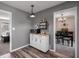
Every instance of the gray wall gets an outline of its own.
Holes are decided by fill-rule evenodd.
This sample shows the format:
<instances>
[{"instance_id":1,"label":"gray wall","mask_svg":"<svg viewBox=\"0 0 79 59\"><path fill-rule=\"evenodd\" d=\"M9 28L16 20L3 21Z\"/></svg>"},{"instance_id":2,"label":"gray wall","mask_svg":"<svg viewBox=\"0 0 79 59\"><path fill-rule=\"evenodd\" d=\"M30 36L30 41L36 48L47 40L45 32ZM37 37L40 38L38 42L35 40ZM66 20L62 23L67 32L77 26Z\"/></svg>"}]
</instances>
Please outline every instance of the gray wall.
<instances>
[{"instance_id":1,"label":"gray wall","mask_svg":"<svg viewBox=\"0 0 79 59\"><path fill-rule=\"evenodd\" d=\"M0 2L0 9L1 9L12 12L12 27L15 27L15 31L12 31L12 49L15 49L28 44L29 42L29 30L31 27L31 22L29 18L28 17L28 13L26 13L23 11L17 9L9 6Z\"/></svg>"},{"instance_id":2,"label":"gray wall","mask_svg":"<svg viewBox=\"0 0 79 59\"><path fill-rule=\"evenodd\" d=\"M49 27L47 31L49 32L49 35L50 35L50 48L53 49L53 46L54 46L54 42L53 42L53 12L74 7L76 6L78 7L78 15L79 15L79 2L65 2L65 3L59 5L42 11L43 11L39 12L36 14L36 18L32 19L34 21L33 24L38 23L40 19L41 20L42 19L42 16L46 17L48 21L49 24ZM78 41L77 41L78 43L77 43L78 45L77 45L77 52L78 52L78 54L77 54L79 58L79 51L78 51L79 50L79 39L77 39ZM79 32L78 32L78 38L79 38ZM78 26L78 30L79 30L79 26ZM78 16L78 19L79 19L79 16ZM78 21L79 21L79 20ZM79 25L79 24L78 24Z\"/></svg>"},{"instance_id":3,"label":"gray wall","mask_svg":"<svg viewBox=\"0 0 79 59\"><path fill-rule=\"evenodd\" d=\"M14 49L25 45L29 43L29 39L28 41L29 37L29 34L28 36L29 30L31 28L31 24L34 24L37 22L39 22L39 20L43 18L40 17L44 16L47 17L48 23L49 23L49 27L47 31L49 32L50 38L50 48L54 49L53 48L53 44L54 46L53 41L53 12L65 9L77 6L78 8L78 16L79 14L79 2L68 2L61 4L57 6L44 10L36 14L36 18L34 19L30 19L28 18L28 14L15 8L13 8L2 3L0 3L0 9L6 10L12 12L12 27L15 27L17 29L14 31L12 31L12 49ZM78 54L77 54L79 58L79 50L78 52L79 48L79 43L78 44L77 45L77 50ZM79 38L79 33L79 32L76 33L78 33L77 37ZM77 28L79 31L79 26ZM79 22L79 20L77 20L77 22ZM79 41L79 40L78 38L77 41L78 39L77 43L78 41L79 42ZM32 20L32 23L31 22L30 20ZM79 19L79 17L77 18ZM78 23L77 26L78 25L79 25Z\"/></svg>"}]
</instances>

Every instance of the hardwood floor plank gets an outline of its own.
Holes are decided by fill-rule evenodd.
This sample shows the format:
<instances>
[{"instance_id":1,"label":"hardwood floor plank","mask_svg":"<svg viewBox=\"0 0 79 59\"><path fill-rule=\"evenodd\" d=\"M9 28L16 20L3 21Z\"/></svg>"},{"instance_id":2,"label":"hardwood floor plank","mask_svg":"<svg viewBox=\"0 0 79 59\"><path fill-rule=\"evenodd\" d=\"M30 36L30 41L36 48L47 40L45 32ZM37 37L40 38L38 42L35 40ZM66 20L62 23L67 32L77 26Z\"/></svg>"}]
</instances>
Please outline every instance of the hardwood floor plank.
<instances>
[{"instance_id":1,"label":"hardwood floor plank","mask_svg":"<svg viewBox=\"0 0 79 59\"><path fill-rule=\"evenodd\" d=\"M45 53L41 51L30 46L31 47L26 47L25 49L29 50L42 58L52 58L54 56L51 56L47 53Z\"/></svg>"},{"instance_id":2,"label":"hardwood floor plank","mask_svg":"<svg viewBox=\"0 0 79 59\"><path fill-rule=\"evenodd\" d=\"M39 58L41 57L31 51L30 49L30 51L27 49L23 49L26 53L30 54L30 55L35 58Z\"/></svg>"},{"instance_id":3,"label":"hardwood floor plank","mask_svg":"<svg viewBox=\"0 0 79 59\"><path fill-rule=\"evenodd\" d=\"M19 58L19 55L14 52L10 53L14 58Z\"/></svg>"},{"instance_id":4,"label":"hardwood floor plank","mask_svg":"<svg viewBox=\"0 0 79 59\"><path fill-rule=\"evenodd\" d=\"M45 53L35 48L31 47L31 46L28 46L28 47L23 48L11 53L10 52L11 56L9 55L9 58L58 58L58 56L55 55L55 56L53 52L49 51ZM12 56L12 57L11 57Z\"/></svg>"},{"instance_id":5,"label":"hardwood floor plank","mask_svg":"<svg viewBox=\"0 0 79 59\"><path fill-rule=\"evenodd\" d=\"M32 53L26 50L27 49L22 49L23 51L31 55L33 57L31 58L36 58L36 56Z\"/></svg>"},{"instance_id":6,"label":"hardwood floor plank","mask_svg":"<svg viewBox=\"0 0 79 59\"><path fill-rule=\"evenodd\" d=\"M19 57L17 58L25 58L19 51L19 50L15 52Z\"/></svg>"},{"instance_id":7,"label":"hardwood floor plank","mask_svg":"<svg viewBox=\"0 0 79 59\"><path fill-rule=\"evenodd\" d=\"M32 58L32 56L29 56L31 55L25 52L21 49L21 50L18 51L22 54L20 55L24 56L26 58Z\"/></svg>"},{"instance_id":8,"label":"hardwood floor plank","mask_svg":"<svg viewBox=\"0 0 79 59\"><path fill-rule=\"evenodd\" d=\"M38 51L40 50L35 49L30 47L31 48L27 47L25 49L31 52L31 53L36 55L40 57L41 58L45 58L41 53L40 55ZM36 51L36 50L37 50L37 51Z\"/></svg>"}]
</instances>

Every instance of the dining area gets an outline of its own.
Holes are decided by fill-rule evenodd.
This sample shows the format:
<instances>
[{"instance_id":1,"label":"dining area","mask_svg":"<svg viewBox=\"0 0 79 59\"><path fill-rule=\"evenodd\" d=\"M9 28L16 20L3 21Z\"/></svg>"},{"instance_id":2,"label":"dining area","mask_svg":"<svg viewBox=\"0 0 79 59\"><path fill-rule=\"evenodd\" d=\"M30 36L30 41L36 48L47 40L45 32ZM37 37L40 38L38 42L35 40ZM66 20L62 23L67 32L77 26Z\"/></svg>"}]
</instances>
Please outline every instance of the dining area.
<instances>
[{"instance_id":1,"label":"dining area","mask_svg":"<svg viewBox=\"0 0 79 59\"><path fill-rule=\"evenodd\" d=\"M75 14L75 8L69 8L71 9L66 9L58 11L54 13L54 29L55 27L54 32L54 43L55 41L54 47L56 48L54 48L56 52L57 52L62 55L70 57L75 57L75 53L76 41L76 28L75 23L76 25L75 21L76 23Z\"/></svg>"},{"instance_id":2,"label":"dining area","mask_svg":"<svg viewBox=\"0 0 79 59\"><path fill-rule=\"evenodd\" d=\"M60 21L59 21L57 17L56 24L56 28L55 35L56 47L56 51L61 54L71 57L74 57L75 55L74 56L75 52L75 29L74 16L64 16L62 17L67 19L66 20Z\"/></svg>"},{"instance_id":3,"label":"dining area","mask_svg":"<svg viewBox=\"0 0 79 59\"><path fill-rule=\"evenodd\" d=\"M59 44L60 44L73 47L74 40L73 39L73 32L71 31L57 31L56 34L56 43ZM65 43L66 43L66 44L65 45Z\"/></svg>"}]
</instances>

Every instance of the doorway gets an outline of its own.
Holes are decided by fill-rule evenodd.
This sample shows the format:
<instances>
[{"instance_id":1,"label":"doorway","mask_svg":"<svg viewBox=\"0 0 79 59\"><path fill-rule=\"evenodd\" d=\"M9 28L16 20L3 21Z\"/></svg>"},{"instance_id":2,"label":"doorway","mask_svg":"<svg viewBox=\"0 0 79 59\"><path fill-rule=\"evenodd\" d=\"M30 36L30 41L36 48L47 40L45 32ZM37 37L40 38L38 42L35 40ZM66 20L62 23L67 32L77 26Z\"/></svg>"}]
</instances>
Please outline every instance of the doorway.
<instances>
[{"instance_id":1,"label":"doorway","mask_svg":"<svg viewBox=\"0 0 79 59\"><path fill-rule=\"evenodd\" d=\"M12 13L8 11L2 10L0 8L0 56L6 54L10 52L12 47L11 46L11 42L12 44L11 40L12 36L11 37L12 31L11 33L12 21Z\"/></svg>"},{"instance_id":2,"label":"doorway","mask_svg":"<svg viewBox=\"0 0 79 59\"><path fill-rule=\"evenodd\" d=\"M70 8L68 9L62 10L55 12L54 13L54 51L58 53L67 57L77 57L77 31L76 33L77 29L77 7L72 7L74 8Z\"/></svg>"}]
</instances>

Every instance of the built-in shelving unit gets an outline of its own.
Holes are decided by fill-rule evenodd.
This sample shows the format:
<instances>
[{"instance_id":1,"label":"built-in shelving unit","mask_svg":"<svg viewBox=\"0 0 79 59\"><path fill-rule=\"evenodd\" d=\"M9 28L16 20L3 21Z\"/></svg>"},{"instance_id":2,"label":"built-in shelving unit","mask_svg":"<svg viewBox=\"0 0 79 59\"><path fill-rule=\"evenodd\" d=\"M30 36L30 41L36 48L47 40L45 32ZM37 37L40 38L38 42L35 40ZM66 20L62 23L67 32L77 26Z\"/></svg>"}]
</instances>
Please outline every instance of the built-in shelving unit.
<instances>
[{"instance_id":1,"label":"built-in shelving unit","mask_svg":"<svg viewBox=\"0 0 79 59\"><path fill-rule=\"evenodd\" d=\"M47 29L47 20L45 19L41 20L40 21L39 28L42 29Z\"/></svg>"}]
</instances>

